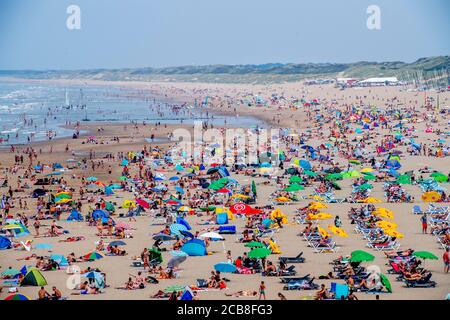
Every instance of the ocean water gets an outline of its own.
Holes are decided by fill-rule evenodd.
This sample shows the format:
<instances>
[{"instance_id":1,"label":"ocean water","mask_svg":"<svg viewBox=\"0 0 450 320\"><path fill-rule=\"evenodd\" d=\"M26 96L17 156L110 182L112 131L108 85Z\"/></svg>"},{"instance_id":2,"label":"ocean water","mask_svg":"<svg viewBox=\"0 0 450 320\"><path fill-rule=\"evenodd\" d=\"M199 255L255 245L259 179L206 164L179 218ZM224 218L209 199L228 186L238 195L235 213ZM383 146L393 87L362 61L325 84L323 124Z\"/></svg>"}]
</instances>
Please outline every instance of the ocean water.
<instances>
[{"instance_id":1,"label":"ocean water","mask_svg":"<svg viewBox=\"0 0 450 320\"><path fill-rule=\"evenodd\" d=\"M231 124L238 127L264 126L263 122L251 117L214 116L205 112L201 107L189 107L172 104L156 100L150 93L135 89L111 86L92 86L84 85L74 86L17 82L6 82L0 81L0 146L7 146L13 144L26 144L30 142L46 140L50 137L54 138L72 136L73 130L60 127L67 124L102 122L117 122L124 123L132 121L151 123L157 122L172 124L181 123L192 123L197 120L202 120L215 125ZM85 122L86 118L90 122Z\"/></svg>"}]
</instances>

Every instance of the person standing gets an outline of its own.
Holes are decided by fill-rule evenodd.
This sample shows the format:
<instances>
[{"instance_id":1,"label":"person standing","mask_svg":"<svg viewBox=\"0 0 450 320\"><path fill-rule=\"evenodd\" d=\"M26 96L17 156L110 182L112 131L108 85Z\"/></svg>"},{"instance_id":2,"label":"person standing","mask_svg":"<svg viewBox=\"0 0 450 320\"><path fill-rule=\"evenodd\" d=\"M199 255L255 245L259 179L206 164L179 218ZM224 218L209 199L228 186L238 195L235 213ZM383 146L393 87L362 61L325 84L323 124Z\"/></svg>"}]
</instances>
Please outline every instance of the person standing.
<instances>
[{"instance_id":1,"label":"person standing","mask_svg":"<svg viewBox=\"0 0 450 320\"><path fill-rule=\"evenodd\" d=\"M264 300L266 300L265 290L266 288L264 281L261 281L259 288L259 299L260 301L263 296L264 296Z\"/></svg>"},{"instance_id":2,"label":"person standing","mask_svg":"<svg viewBox=\"0 0 450 320\"><path fill-rule=\"evenodd\" d=\"M449 272L450 266L450 258L449 251L450 249L448 248L446 248L446 250L444 254L443 253L444 268L444 272L447 273Z\"/></svg>"},{"instance_id":3,"label":"person standing","mask_svg":"<svg viewBox=\"0 0 450 320\"><path fill-rule=\"evenodd\" d=\"M426 234L427 232L427 228L428 226L426 213L424 213L421 218L422 226L422 233Z\"/></svg>"}]
</instances>

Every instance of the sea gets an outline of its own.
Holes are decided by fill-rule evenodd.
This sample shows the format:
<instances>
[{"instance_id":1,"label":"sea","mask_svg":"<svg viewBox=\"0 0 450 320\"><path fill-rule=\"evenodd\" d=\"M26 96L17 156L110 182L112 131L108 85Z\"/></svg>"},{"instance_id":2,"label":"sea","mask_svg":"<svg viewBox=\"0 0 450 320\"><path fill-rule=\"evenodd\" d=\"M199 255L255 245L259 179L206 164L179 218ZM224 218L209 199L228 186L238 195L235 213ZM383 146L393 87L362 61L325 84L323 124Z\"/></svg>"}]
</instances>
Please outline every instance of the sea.
<instances>
[{"instance_id":1,"label":"sea","mask_svg":"<svg viewBox=\"0 0 450 320\"><path fill-rule=\"evenodd\" d=\"M194 105L176 104L158 100L147 91L117 86L71 85L6 81L0 81L0 146L21 145L50 139L73 136L74 130L62 127L66 125L73 125L77 123L99 123L106 122L129 123L133 122L150 124L158 122L170 124L192 124L196 121L203 121L217 126L226 124L246 128L266 125L260 120L252 117L240 116L220 116L209 113L203 108L201 101Z\"/></svg>"}]
</instances>

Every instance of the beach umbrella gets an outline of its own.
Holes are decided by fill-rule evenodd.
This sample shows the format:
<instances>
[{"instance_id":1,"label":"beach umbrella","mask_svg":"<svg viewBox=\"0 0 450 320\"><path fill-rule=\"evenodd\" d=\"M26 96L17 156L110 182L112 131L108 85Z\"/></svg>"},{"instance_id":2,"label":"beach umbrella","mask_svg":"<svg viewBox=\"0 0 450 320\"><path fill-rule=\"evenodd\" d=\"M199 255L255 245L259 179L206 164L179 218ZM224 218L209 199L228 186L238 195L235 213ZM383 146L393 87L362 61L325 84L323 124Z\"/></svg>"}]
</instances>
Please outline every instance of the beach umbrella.
<instances>
[{"instance_id":1,"label":"beach umbrella","mask_svg":"<svg viewBox=\"0 0 450 320\"><path fill-rule=\"evenodd\" d=\"M398 184L412 184L411 177L409 175L405 174L398 176L396 181L397 181Z\"/></svg>"},{"instance_id":2,"label":"beach umbrella","mask_svg":"<svg viewBox=\"0 0 450 320\"><path fill-rule=\"evenodd\" d=\"M252 208L248 205L244 203L241 202L233 204L229 209L234 214L247 214L251 212Z\"/></svg>"},{"instance_id":3,"label":"beach umbrella","mask_svg":"<svg viewBox=\"0 0 450 320\"><path fill-rule=\"evenodd\" d=\"M132 200L124 200L122 204L122 208L124 208L135 207L136 205L134 201Z\"/></svg>"},{"instance_id":4,"label":"beach umbrella","mask_svg":"<svg viewBox=\"0 0 450 320\"><path fill-rule=\"evenodd\" d=\"M15 293L15 294L8 295L4 300L21 301L28 300L32 300L25 295L19 293Z\"/></svg>"},{"instance_id":5,"label":"beach umbrella","mask_svg":"<svg viewBox=\"0 0 450 320\"><path fill-rule=\"evenodd\" d=\"M173 285L166 287L164 290L165 293L171 293L175 291L175 292L184 291L186 287L187 286L181 285Z\"/></svg>"},{"instance_id":6,"label":"beach umbrella","mask_svg":"<svg viewBox=\"0 0 450 320\"><path fill-rule=\"evenodd\" d=\"M418 251L413 253L413 256L415 256L419 258L426 259L438 260L438 257L433 254L433 253L426 251Z\"/></svg>"},{"instance_id":7,"label":"beach umbrella","mask_svg":"<svg viewBox=\"0 0 450 320\"><path fill-rule=\"evenodd\" d=\"M187 260L188 255L186 254L187 255L183 255L173 256L168 262L167 267L171 269L176 268L183 262Z\"/></svg>"},{"instance_id":8,"label":"beach umbrella","mask_svg":"<svg viewBox=\"0 0 450 320\"><path fill-rule=\"evenodd\" d=\"M441 198L441 194L435 191L431 191L423 193L421 197L424 202L436 202L440 200Z\"/></svg>"},{"instance_id":9,"label":"beach umbrella","mask_svg":"<svg viewBox=\"0 0 450 320\"><path fill-rule=\"evenodd\" d=\"M161 241L175 240L175 238L171 235L164 234L162 233L158 233L160 234L153 235L152 239L155 240L163 240Z\"/></svg>"},{"instance_id":10,"label":"beach umbrella","mask_svg":"<svg viewBox=\"0 0 450 320\"><path fill-rule=\"evenodd\" d=\"M291 176L289 180L290 185L291 184L295 183L299 183L303 182L302 178L298 176Z\"/></svg>"},{"instance_id":11,"label":"beach umbrella","mask_svg":"<svg viewBox=\"0 0 450 320\"><path fill-rule=\"evenodd\" d=\"M302 186L296 183L295 183L293 184L292 184L282 190L284 190L290 192L294 192L297 191L306 189Z\"/></svg>"},{"instance_id":12,"label":"beach umbrella","mask_svg":"<svg viewBox=\"0 0 450 320\"><path fill-rule=\"evenodd\" d=\"M173 250L169 252L171 253L170 254L173 256L188 256L188 254L180 250Z\"/></svg>"},{"instance_id":13,"label":"beach umbrella","mask_svg":"<svg viewBox=\"0 0 450 320\"><path fill-rule=\"evenodd\" d=\"M236 272L237 269L235 265L231 263L225 262L221 262L214 265L214 269L222 273L231 273Z\"/></svg>"},{"instance_id":14,"label":"beach umbrella","mask_svg":"<svg viewBox=\"0 0 450 320\"><path fill-rule=\"evenodd\" d=\"M387 228L388 229L383 229L383 232L387 235L391 237L400 238L404 238L404 235L396 230Z\"/></svg>"},{"instance_id":15,"label":"beach umbrella","mask_svg":"<svg viewBox=\"0 0 450 320\"><path fill-rule=\"evenodd\" d=\"M329 233L319 225L317 227L319 233L323 238L328 237L330 237Z\"/></svg>"},{"instance_id":16,"label":"beach umbrella","mask_svg":"<svg viewBox=\"0 0 450 320\"><path fill-rule=\"evenodd\" d=\"M356 250L351 253L351 256L350 261L353 262L357 262L372 261L376 258L371 254L365 251L361 250Z\"/></svg>"},{"instance_id":17,"label":"beach umbrella","mask_svg":"<svg viewBox=\"0 0 450 320\"><path fill-rule=\"evenodd\" d=\"M334 233L332 234L335 234L342 237L348 237L348 234L342 229L333 225L329 225L328 228L328 229Z\"/></svg>"},{"instance_id":18,"label":"beach umbrella","mask_svg":"<svg viewBox=\"0 0 450 320\"><path fill-rule=\"evenodd\" d=\"M16 275L21 273L21 271L17 269L13 268L9 268L5 270L1 273L2 276L6 276L13 277Z\"/></svg>"},{"instance_id":19,"label":"beach umbrella","mask_svg":"<svg viewBox=\"0 0 450 320\"><path fill-rule=\"evenodd\" d=\"M332 218L332 215L328 213L320 213L316 214L310 214L308 218L308 220L324 220Z\"/></svg>"},{"instance_id":20,"label":"beach umbrella","mask_svg":"<svg viewBox=\"0 0 450 320\"><path fill-rule=\"evenodd\" d=\"M86 179L88 181L97 181L98 179L98 178L94 176L91 176Z\"/></svg>"},{"instance_id":21,"label":"beach umbrella","mask_svg":"<svg viewBox=\"0 0 450 320\"><path fill-rule=\"evenodd\" d=\"M318 175L317 173L309 170L305 170L303 173L306 175L310 176L311 177L317 177Z\"/></svg>"},{"instance_id":22,"label":"beach umbrella","mask_svg":"<svg viewBox=\"0 0 450 320\"><path fill-rule=\"evenodd\" d=\"M171 176L173 177L169 178L169 181L177 181L181 179L177 176Z\"/></svg>"},{"instance_id":23,"label":"beach umbrella","mask_svg":"<svg viewBox=\"0 0 450 320\"><path fill-rule=\"evenodd\" d=\"M326 180L338 180L343 178L343 174L339 173L330 173L329 175L328 173L325 177Z\"/></svg>"},{"instance_id":24,"label":"beach umbrella","mask_svg":"<svg viewBox=\"0 0 450 320\"><path fill-rule=\"evenodd\" d=\"M317 209L315 210L320 209L327 208L329 207L325 204L320 202L311 202L308 207L310 209Z\"/></svg>"},{"instance_id":25,"label":"beach umbrella","mask_svg":"<svg viewBox=\"0 0 450 320\"><path fill-rule=\"evenodd\" d=\"M142 199L137 199L136 201L136 205L137 204L142 207L146 209L150 208L150 204L146 201Z\"/></svg>"},{"instance_id":26,"label":"beach umbrella","mask_svg":"<svg viewBox=\"0 0 450 320\"><path fill-rule=\"evenodd\" d=\"M244 245L245 247L256 248L263 248L266 246L263 243L255 241L250 241L252 242L249 242Z\"/></svg>"},{"instance_id":27,"label":"beach umbrella","mask_svg":"<svg viewBox=\"0 0 450 320\"><path fill-rule=\"evenodd\" d=\"M383 229L393 229L397 228L397 224L396 223L383 220L376 222L376 226Z\"/></svg>"},{"instance_id":28,"label":"beach umbrella","mask_svg":"<svg viewBox=\"0 0 450 320\"><path fill-rule=\"evenodd\" d=\"M324 201L326 200L322 197L318 195L316 195L312 196L313 199L319 201Z\"/></svg>"},{"instance_id":29,"label":"beach umbrella","mask_svg":"<svg viewBox=\"0 0 450 320\"><path fill-rule=\"evenodd\" d=\"M299 162L299 166L303 168L305 170L311 170L312 168L311 164L309 164L311 163L305 160L300 160Z\"/></svg>"},{"instance_id":30,"label":"beach umbrella","mask_svg":"<svg viewBox=\"0 0 450 320\"><path fill-rule=\"evenodd\" d=\"M170 230L172 234L176 235L181 236L180 230L181 231L188 231L187 227L185 225L177 223L174 223L170 225Z\"/></svg>"},{"instance_id":31,"label":"beach umbrella","mask_svg":"<svg viewBox=\"0 0 450 320\"><path fill-rule=\"evenodd\" d=\"M51 249L55 246L54 245L46 243L39 243L41 244L36 244L34 247L34 249Z\"/></svg>"},{"instance_id":32,"label":"beach umbrella","mask_svg":"<svg viewBox=\"0 0 450 320\"><path fill-rule=\"evenodd\" d=\"M221 188L217 190L216 189L216 193L231 193L231 190L227 188Z\"/></svg>"},{"instance_id":33,"label":"beach umbrella","mask_svg":"<svg viewBox=\"0 0 450 320\"><path fill-rule=\"evenodd\" d=\"M448 176L440 172L435 172L430 175L430 177L431 177L435 180L433 181L440 182L447 182L448 180Z\"/></svg>"},{"instance_id":34,"label":"beach umbrella","mask_svg":"<svg viewBox=\"0 0 450 320\"><path fill-rule=\"evenodd\" d=\"M376 198L372 197L369 197L365 199L362 201L365 203L381 203L382 201Z\"/></svg>"},{"instance_id":35,"label":"beach umbrella","mask_svg":"<svg viewBox=\"0 0 450 320\"><path fill-rule=\"evenodd\" d=\"M376 176L369 172L365 173L364 171L363 173L363 179L368 180L376 180Z\"/></svg>"},{"instance_id":36,"label":"beach umbrella","mask_svg":"<svg viewBox=\"0 0 450 320\"><path fill-rule=\"evenodd\" d=\"M374 186L368 183L365 183L357 187L358 190L366 190L374 188L372 187Z\"/></svg>"},{"instance_id":37,"label":"beach umbrella","mask_svg":"<svg viewBox=\"0 0 450 320\"><path fill-rule=\"evenodd\" d=\"M264 258L270 255L271 251L270 249L264 248L254 248L248 253L248 257L251 258Z\"/></svg>"},{"instance_id":38,"label":"beach umbrella","mask_svg":"<svg viewBox=\"0 0 450 320\"><path fill-rule=\"evenodd\" d=\"M386 288L389 293L392 293L392 288L391 284L389 280L386 276L387 275L385 275L381 273L380 276L381 282Z\"/></svg>"},{"instance_id":39,"label":"beach umbrella","mask_svg":"<svg viewBox=\"0 0 450 320\"><path fill-rule=\"evenodd\" d=\"M379 217L384 218L393 219L393 213L392 211L385 208L377 208L376 210L371 213Z\"/></svg>"},{"instance_id":40,"label":"beach umbrella","mask_svg":"<svg viewBox=\"0 0 450 320\"><path fill-rule=\"evenodd\" d=\"M123 176L120 176L118 179L118 180L123 181L127 180L127 177Z\"/></svg>"},{"instance_id":41,"label":"beach umbrella","mask_svg":"<svg viewBox=\"0 0 450 320\"><path fill-rule=\"evenodd\" d=\"M61 199L55 202L57 204L68 203L74 201L71 199Z\"/></svg>"},{"instance_id":42,"label":"beach umbrella","mask_svg":"<svg viewBox=\"0 0 450 320\"><path fill-rule=\"evenodd\" d=\"M193 210L193 209L187 206L180 206L178 209L178 211L183 212L188 212Z\"/></svg>"},{"instance_id":43,"label":"beach umbrella","mask_svg":"<svg viewBox=\"0 0 450 320\"><path fill-rule=\"evenodd\" d=\"M125 242L120 240L115 240L117 241L113 241L109 243L109 246L123 246L127 244Z\"/></svg>"},{"instance_id":44,"label":"beach umbrella","mask_svg":"<svg viewBox=\"0 0 450 320\"><path fill-rule=\"evenodd\" d=\"M219 240L224 239L221 235L215 232L206 232L208 233L204 233L200 235L199 234L199 238L208 238L216 240Z\"/></svg>"},{"instance_id":45,"label":"beach umbrella","mask_svg":"<svg viewBox=\"0 0 450 320\"><path fill-rule=\"evenodd\" d=\"M217 208L214 206L210 206L206 207L201 207L200 210L204 212L209 211L213 211Z\"/></svg>"},{"instance_id":46,"label":"beach umbrella","mask_svg":"<svg viewBox=\"0 0 450 320\"><path fill-rule=\"evenodd\" d=\"M97 260L103 258L103 255L98 252L94 251L88 253L83 256L83 259L88 260Z\"/></svg>"},{"instance_id":47,"label":"beach umbrella","mask_svg":"<svg viewBox=\"0 0 450 320\"><path fill-rule=\"evenodd\" d=\"M373 169L368 167L366 167L362 169L361 172L361 173L365 174L363 173L369 173L373 172Z\"/></svg>"}]
</instances>

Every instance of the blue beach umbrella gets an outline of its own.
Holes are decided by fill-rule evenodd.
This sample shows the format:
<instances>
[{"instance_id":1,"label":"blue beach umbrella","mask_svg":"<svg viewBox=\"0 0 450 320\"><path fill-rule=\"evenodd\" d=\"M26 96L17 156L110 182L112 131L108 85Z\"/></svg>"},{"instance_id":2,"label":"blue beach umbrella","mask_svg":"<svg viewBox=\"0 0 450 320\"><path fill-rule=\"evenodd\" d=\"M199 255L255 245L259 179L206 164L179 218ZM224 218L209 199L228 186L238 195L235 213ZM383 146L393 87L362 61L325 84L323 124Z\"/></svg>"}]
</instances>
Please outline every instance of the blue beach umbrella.
<instances>
[{"instance_id":1,"label":"blue beach umbrella","mask_svg":"<svg viewBox=\"0 0 450 320\"><path fill-rule=\"evenodd\" d=\"M214 269L222 273L232 273L236 271L237 269L235 265L227 262L221 262L214 265Z\"/></svg>"}]
</instances>

